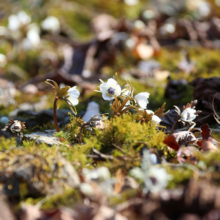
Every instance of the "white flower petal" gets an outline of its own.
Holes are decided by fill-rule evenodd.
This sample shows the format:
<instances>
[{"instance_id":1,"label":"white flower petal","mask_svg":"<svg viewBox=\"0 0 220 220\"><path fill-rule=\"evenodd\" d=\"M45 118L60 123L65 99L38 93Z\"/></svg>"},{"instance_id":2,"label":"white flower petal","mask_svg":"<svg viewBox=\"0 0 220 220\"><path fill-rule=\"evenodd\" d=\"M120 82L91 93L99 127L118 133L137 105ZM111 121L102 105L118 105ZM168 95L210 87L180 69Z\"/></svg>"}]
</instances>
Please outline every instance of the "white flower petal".
<instances>
[{"instance_id":1,"label":"white flower petal","mask_svg":"<svg viewBox=\"0 0 220 220\"><path fill-rule=\"evenodd\" d=\"M154 115L152 117L152 121L156 123L157 124L158 124L162 121L161 120L158 116Z\"/></svg>"},{"instance_id":2,"label":"white flower petal","mask_svg":"<svg viewBox=\"0 0 220 220\"><path fill-rule=\"evenodd\" d=\"M115 88L116 89L115 94L117 97L121 94L121 88L118 84Z\"/></svg>"},{"instance_id":3,"label":"white flower petal","mask_svg":"<svg viewBox=\"0 0 220 220\"><path fill-rule=\"evenodd\" d=\"M150 94L147 92L143 92L138 94L134 97L138 104L141 108L146 109L148 102L149 104L148 99Z\"/></svg>"},{"instance_id":4,"label":"white flower petal","mask_svg":"<svg viewBox=\"0 0 220 220\"><path fill-rule=\"evenodd\" d=\"M113 97L108 96L106 92L103 92L102 95L103 99L106 100L113 100L114 99L114 95Z\"/></svg>"},{"instance_id":5,"label":"white flower petal","mask_svg":"<svg viewBox=\"0 0 220 220\"><path fill-rule=\"evenodd\" d=\"M78 104L79 102L77 98L72 96L69 96L68 99L70 103L74 106Z\"/></svg>"},{"instance_id":6,"label":"white flower petal","mask_svg":"<svg viewBox=\"0 0 220 220\"><path fill-rule=\"evenodd\" d=\"M148 100L146 100L142 99L144 100L139 99L141 100L137 100L138 103L141 108L146 109L148 102L149 104Z\"/></svg>"},{"instance_id":7,"label":"white flower petal","mask_svg":"<svg viewBox=\"0 0 220 220\"><path fill-rule=\"evenodd\" d=\"M188 122L193 121L196 117L195 112L196 114L196 110L191 108L188 108L184 110L181 114L181 119L184 121Z\"/></svg>"},{"instance_id":8,"label":"white flower petal","mask_svg":"<svg viewBox=\"0 0 220 220\"><path fill-rule=\"evenodd\" d=\"M151 110L144 110L149 114L153 114L155 113Z\"/></svg>"},{"instance_id":9,"label":"white flower petal","mask_svg":"<svg viewBox=\"0 0 220 220\"><path fill-rule=\"evenodd\" d=\"M71 88L68 90L68 92L69 96L73 97L78 98L80 94L78 90L77 88L76 90L76 86Z\"/></svg>"},{"instance_id":10,"label":"white flower petal","mask_svg":"<svg viewBox=\"0 0 220 220\"><path fill-rule=\"evenodd\" d=\"M107 84L109 85L113 85L111 86L115 85L118 85L117 81L111 78L109 80L108 78Z\"/></svg>"},{"instance_id":11,"label":"white flower petal","mask_svg":"<svg viewBox=\"0 0 220 220\"><path fill-rule=\"evenodd\" d=\"M100 90L101 92L105 92L106 94L107 88L107 83L102 84L100 86Z\"/></svg>"}]
</instances>

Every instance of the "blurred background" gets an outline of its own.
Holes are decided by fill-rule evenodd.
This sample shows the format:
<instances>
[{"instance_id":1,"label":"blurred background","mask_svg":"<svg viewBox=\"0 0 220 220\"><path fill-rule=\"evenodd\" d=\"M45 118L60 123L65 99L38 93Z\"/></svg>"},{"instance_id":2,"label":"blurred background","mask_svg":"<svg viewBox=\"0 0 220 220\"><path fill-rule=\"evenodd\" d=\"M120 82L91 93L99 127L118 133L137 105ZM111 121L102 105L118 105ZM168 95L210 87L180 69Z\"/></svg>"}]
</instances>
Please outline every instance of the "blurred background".
<instances>
[{"instance_id":1,"label":"blurred background","mask_svg":"<svg viewBox=\"0 0 220 220\"><path fill-rule=\"evenodd\" d=\"M99 103L102 112L108 111L109 106L101 99L101 95L94 92L97 87L100 78L106 80L117 72L119 76L119 81L130 80L135 88L135 93L147 91L151 94L149 108L154 110L161 106L163 102L167 102L167 109L172 108L173 104L180 106L194 99L199 99L198 108L204 111L202 117L212 114L211 100L214 94L220 90L220 83L218 79L220 67L219 59L220 37L220 0L214 0L114 0L109 1L95 0L77 0L73 1L67 0L6 0L0 2L0 115L16 116L15 109L38 112L44 109L52 108L54 96L44 82L48 78L70 86L77 85L81 92L81 103L77 106L78 112L84 111L89 100L93 99ZM216 97L216 109L220 104L220 98ZM65 108L65 102L60 107Z\"/></svg>"}]
</instances>

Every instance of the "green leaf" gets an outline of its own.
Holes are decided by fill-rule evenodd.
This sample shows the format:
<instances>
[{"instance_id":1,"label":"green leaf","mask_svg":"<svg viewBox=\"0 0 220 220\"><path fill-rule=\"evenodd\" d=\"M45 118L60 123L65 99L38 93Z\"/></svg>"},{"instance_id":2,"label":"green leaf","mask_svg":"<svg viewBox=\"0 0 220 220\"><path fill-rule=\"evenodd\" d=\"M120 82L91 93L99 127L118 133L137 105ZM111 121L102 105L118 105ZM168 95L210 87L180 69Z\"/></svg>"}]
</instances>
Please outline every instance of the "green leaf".
<instances>
[{"instance_id":1,"label":"green leaf","mask_svg":"<svg viewBox=\"0 0 220 220\"><path fill-rule=\"evenodd\" d=\"M60 99L61 98L62 98L68 95L68 91L70 88L70 86L67 86L65 87L61 89L60 90L58 95Z\"/></svg>"},{"instance_id":2,"label":"green leaf","mask_svg":"<svg viewBox=\"0 0 220 220\"><path fill-rule=\"evenodd\" d=\"M59 99L58 98L57 105L57 109L59 109L61 104L61 100Z\"/></svg>"}]
</instances>

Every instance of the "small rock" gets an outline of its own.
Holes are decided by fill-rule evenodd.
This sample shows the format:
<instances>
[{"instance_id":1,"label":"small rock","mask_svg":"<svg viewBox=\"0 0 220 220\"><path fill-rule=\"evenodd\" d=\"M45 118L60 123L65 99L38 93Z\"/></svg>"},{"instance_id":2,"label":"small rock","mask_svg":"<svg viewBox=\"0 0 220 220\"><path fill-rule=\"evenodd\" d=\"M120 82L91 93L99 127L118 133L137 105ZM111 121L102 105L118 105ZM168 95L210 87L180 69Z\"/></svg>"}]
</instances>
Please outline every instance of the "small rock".
<instances>
[{"instance_id":1,"label":"small rock","mask_svg":"<svg viewBox=\"0 0 220 220\"><path fill-rule=\"evenodd\" d=\"M12 118L16 117L20 110L19 109L15 109L9 113L9 117Z\"/></svg>"},{"instance_id":2,"label":"small rock","mask_svg":"<svg viewBox=\"0 0 220 220\"><path fill-rule=\"evenodd\" d=\"M4 116L0 118L0 124L4 126L9 122L9 118Z\"/></svg>"},{"instance_id":3,"label":"small rock","mask_svg":"<svg viewBox=\"0 0 220 220\"><path fill-rule=\"evenodd\" d=\"M55 131L56 130L47 130L44 132L37 132L29 134L24 135L24 137L28 139L29 140L36 140L35 144L40 144L44 143L50 145L48 146L58 145L62 145L62 143L60 142L58 137L54 137L53 135Z\"/></svg>"},{"instance_id":4,"label":"small rock","mask_svg":"<svg viewBox=\"0 0 220 220\"><path fill-rule=\"evenodd\" d=\"M44 151L30 152L32 151L16 148L15 147L13 153L10 151L0 152L0 160L1 164L0 171L0 183L4 184L3 187L3 193L8 196L19 196L23 188L25 193L26 192L28 196L35 196L35 197L48 195L53 194L62 194L64 190L73 188L78 186L80 182L77 174L73 166L64 158L59 154L51 150Z\"/></svg>"},{"instance_id":5,"label":"small rock","mask_svg":"<svg viewBox=\"0 0 220 220\"><path fill-rule=\"evenodd\" d=\"M26 85L23 89L22 87L22 92L29 94L36 94L38 91L37 85L36 87L34 84L30 84Z\"/></svg>"}]
</instances>

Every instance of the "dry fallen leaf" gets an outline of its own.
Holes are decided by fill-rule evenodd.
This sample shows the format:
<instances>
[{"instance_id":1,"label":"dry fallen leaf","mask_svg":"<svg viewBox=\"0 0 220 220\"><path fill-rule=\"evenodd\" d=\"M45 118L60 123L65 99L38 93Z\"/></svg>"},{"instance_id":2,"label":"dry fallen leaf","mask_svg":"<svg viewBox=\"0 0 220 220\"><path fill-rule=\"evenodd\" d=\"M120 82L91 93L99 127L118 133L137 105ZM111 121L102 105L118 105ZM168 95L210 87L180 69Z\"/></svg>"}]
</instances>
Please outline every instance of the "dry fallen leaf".
<instances>
[{"instance_id":1,"label":"dry fallen leaf","mask_svg":"<svg viewBox=\"0 0 220 220\"><path fill-rule=\"evenodd\" d=\"M119 168L116 172L116 176L115 176L117 180L116 181L114 188L114 192L115 194L119 194L120 193L125 182L125 176L121 168Z\"/></svg>"}]
</instances>

